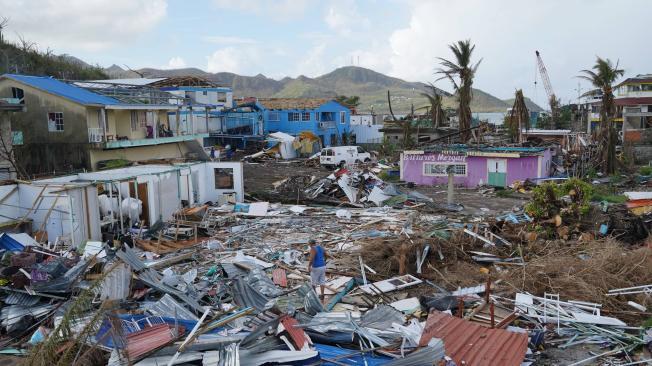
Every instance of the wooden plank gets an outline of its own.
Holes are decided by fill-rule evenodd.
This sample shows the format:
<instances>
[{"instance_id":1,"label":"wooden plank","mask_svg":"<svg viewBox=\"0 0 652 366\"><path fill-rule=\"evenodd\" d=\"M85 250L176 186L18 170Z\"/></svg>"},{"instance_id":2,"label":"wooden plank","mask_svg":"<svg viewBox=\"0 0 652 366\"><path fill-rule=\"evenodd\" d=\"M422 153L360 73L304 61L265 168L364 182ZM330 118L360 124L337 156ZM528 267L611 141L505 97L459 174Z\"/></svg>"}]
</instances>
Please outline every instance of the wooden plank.
<instances>
[{"instance_id":1,"label":"wooden plank","mask_svg":"<svg viewBox=\"0 0 652 366\"><path fill-rule=\"evenodd\" d=\"M39 232L42 232L44 229L51 213L54 208L56 204L56 203L60 197L60 195L57 195L54 199L51 206L50 207L47 212L41 225L39 229ZM71 238L73 234L74 233L71 233ZM72 210L72 206L70 209Z\"/></svg>"},{"instance_id":2,"label":"wooden plank","mask_svg":"<svg viewBox=\"0 0 652 366\"><path fill-rule=\"evenodd\" d=\"M15 186L10 192L0 199L0 205L6 201L10 196L18 190L18 186Z\"/></svg>"}]
</instances>

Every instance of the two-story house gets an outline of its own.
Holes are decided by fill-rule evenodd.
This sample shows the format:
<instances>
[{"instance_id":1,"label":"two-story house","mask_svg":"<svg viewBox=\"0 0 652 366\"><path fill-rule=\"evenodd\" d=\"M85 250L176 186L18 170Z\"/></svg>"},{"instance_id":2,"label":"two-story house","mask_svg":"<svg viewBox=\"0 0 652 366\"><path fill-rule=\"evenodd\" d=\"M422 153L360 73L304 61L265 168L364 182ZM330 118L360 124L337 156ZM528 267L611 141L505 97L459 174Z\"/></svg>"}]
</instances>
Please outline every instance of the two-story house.
<instances>
[{"instance_id":1,"label":"two-story house","mask_svg":"<svg viewBox=\"0 0 652 366\"><path fill-rule=\"evenodd\" d=\"M646 74L626 79L615 87L615 103L622 117L617 119L617 121L622 121L622 128L623 144L632 146L634 159L640 163L648 163L652 161L652 74Z\"/></svg>"},{"instance_id":2,"label":"two-story house","mask_svg":"<svg viewBox=\"0 0 652 366\"><path fill-rule=\"evenodd\" d=\"M310 131L319 137L323 146L333 146L354 143L354 141L348 141L351 128L350 119L351 113L350 109L334 100L326 98L258 98L256 102L262 112L264 120L264 129L266 133L283 132L295 136L304 131Z\"/></svg>"},{"instance_id":3,"label":"two-story house","mask_svg":"<svg viewBox=\"0 0 652 366\"><path fill-rule=\"evenodd\" d=\"M189 133L170 128L168 112L177 112L184 103L182 98L160 90L143 86L125 85L97 82L67 82L48 77L7 74L0 76L0 98L21 94L25 102L24 113L13 114L11 123L13 130L22 134L23 144L15 149L19 161L29 174L68 172L72 170L95 170L114 160L139 161L190 157L196 159L207 158L200 142L208 133Z\"/></svg>"}]
</instances>

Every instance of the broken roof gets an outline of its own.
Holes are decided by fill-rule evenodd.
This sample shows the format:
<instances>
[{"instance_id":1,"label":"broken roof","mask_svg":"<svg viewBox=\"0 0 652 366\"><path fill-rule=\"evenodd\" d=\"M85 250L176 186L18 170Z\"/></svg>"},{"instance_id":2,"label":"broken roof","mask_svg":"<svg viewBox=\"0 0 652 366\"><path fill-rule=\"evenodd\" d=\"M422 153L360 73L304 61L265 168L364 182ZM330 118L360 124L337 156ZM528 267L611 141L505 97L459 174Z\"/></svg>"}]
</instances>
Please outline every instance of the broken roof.
<instances>
[{"instance_id":1,"label":"broken roof","mask_svg":"<svg viewBox=\"0 0 652 366\"><path fill-rule=\"evenodd\" d=\"M496 146L483 145L475 146L471 146L463 144L453 144L449 145L443 144L435 144L424 147L423 150L408 150L404 151L404 154L420 155L420 154L436 152L448 154L456 154L472 156L481 156L485 154L497 153L506 154L512 154L520 156L535 155L539 155L546 151L547 147L518 147Z\"/></svg>"},{"instance_id":2,"label":"broken roof","mask_svg":"<svg viewBox=\"0 0 652 366\"><path fill-rule=\"evenodd\" d=\"M459 365L463 364L477 366L488 365L519 366L527 353L528 337L527 333L516 333L501 329L490 329L469 321L454 317L446 313L434 311L429 314L418 346L426 346L432 338L438 338L443 340L445 347L446 355L450 357Z\"/></svg>"},{"instance_id":3,"label":"broken roof","mask_svg":"<svg viewBox=\"0 0 652 366\"><path fill-rule=\"evenodd\" d=\"M258 98L256 101L266 109L273 110L298 110L315 109L331 101L336 101L331 98Z\"/></svg>"},{"instance_id":4,"label":"broken roof","mask_svg":"<svg viewBox=\"0 0 652 366\"><path fill-rule=\"evenodd\" d=\"M14 74L4 74L1 78L10 79L53 95L61 97L82 105L97 106L110 106L116 108L139 105L145 105L151 109L164 107L168 109L176 108L177 104L172 104L169 100L184 99L169 93L140 85L134 85L118 84L114 82L87 81L79 82L71 82L59 80L52 77Z\"/></svg>"}]
</instances>

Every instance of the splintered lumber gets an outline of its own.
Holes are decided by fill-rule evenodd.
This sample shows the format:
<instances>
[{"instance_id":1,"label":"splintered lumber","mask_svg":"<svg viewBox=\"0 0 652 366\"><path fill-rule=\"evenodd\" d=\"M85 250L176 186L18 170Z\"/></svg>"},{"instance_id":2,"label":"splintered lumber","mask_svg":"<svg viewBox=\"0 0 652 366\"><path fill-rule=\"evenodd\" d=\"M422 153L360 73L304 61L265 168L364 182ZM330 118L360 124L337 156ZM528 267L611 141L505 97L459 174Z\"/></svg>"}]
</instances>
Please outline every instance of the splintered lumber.
<instances>
[{"instance_id":1,"label":"splintered lumber","mask_svg":"<svg viewBox=\"0 0 652 366\"><path fill-rule=\"evenodd\" d=\"M198 244L199 240L194 239L175 241L171 241L163 240L155 241L139 239L135 239L135 244L142 249L148 251L158 254L165 254L175 252L181 249L186 249Z\"/></svg>"}]
</instances>

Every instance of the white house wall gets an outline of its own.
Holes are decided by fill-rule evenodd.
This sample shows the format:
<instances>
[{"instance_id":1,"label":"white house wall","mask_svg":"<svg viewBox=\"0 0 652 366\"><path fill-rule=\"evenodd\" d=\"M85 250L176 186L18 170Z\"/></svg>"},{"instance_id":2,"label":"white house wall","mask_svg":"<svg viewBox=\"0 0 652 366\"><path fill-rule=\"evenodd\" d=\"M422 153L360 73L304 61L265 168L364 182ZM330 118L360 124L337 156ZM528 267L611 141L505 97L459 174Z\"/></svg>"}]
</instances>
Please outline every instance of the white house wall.
<instances>
[{"instance_id":1,"label":"white house wall","mask_svg":"<svg viewBox=\"0 0 652 366\"><path fill-rule=\"evenodd\" d=\"M0 206L0 224L4 223L18 219L20 214L19 203L19 192L15 191L11 193L14 189L17 189L17 185L4 185L0 186L0 200L4 200Z\"/></svg>"},{"instance_id":2,"label":"white house wall","mask_svg":"<svg viewBox=\"0 0 652 366\"><path fill-rule=\"evenodd\" d=\"M71 238L73 246L78 246L89 240L99 240L101 236L99 222L99 207L97 201L97 189L92 186L71 187L56 183L52 184L48 183L47 187L43 189L44 183L38 185L20 184L18 190L19 204L19 217L26 216L32 220L32 228L33 232L44 230L48 233L48 241L53 242L59 237ZM29 211L33 205L34 209ZM88 195L88 202L85 201ZM88 216L85 210L88 209ZM57 179L61 181L66 179ZM52 209L48 216L51 207Z\"/></svg>"},{"instance_id":3,"label":"white house wall","mask_svg":"<svg viewBox=\"0 0 652 366\"><path fill-rule=\"evenodd\" d=\"M193 173L197 172L198 180L198 203L204 203L209 201L218 202L219 197L224 194L231 193L236 193L236 200L241 203L244 198L244 189L243 166L241 162L206 162L208 163L197 164L190 167ZM232 189L215 189L215 180L214 169L219 168L233 169L234 184Z\"/></svg>"}]
</instances>

